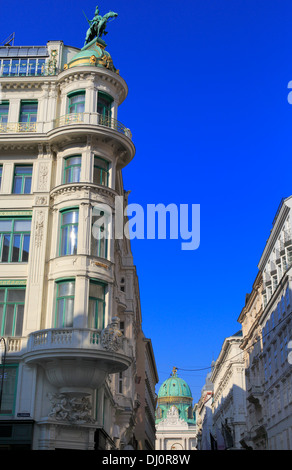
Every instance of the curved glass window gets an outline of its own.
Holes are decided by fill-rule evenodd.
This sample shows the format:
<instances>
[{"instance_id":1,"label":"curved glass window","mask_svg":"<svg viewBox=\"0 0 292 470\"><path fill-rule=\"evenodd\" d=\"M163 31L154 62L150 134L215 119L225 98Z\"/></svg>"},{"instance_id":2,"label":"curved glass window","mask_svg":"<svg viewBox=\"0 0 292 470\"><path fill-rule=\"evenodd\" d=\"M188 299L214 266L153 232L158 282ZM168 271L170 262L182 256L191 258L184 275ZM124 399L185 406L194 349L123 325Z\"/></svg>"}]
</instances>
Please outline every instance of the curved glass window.
<instances>
[{"instance_id":1,"label":"curved glass window","mask_svg":"<svg viewBox=\"0 0 292 470\"><path fill-rule=\"evenodd\" d=\"M103 210L99 210L98 207L94 207L92 214L92 219L91 242L91 255L100 257L107 258L108 249L109 229L109 216Z\"/></svg>"},{"instance_id":2,"label":"curved glass window","mask_svg":"<svg viewBox=\"0 0 292 470\"><path fill-rule=\"evenodd\" d=\"M101 119L101 124L103 124L107 125L111 118L111 110L113 99L110 95L107 94L102 92L98 92L98 96L97 111L100 115Z\"/></svg>"},{"instance_id":3,"label":"curved glass window","mask_svg":"<svg viewBox=\"0 0 292 470\"><path fill-rule=\"evenodd\" d=\"M80 92L75 92L69 95L68 114L74 113L83 113L85 109L85 91L78 91Z\"/></svg>"},{"instance_id":4,"label":"curved glass window","mask_svg":"<svg viewBox=\"0 0 292 470\"><path fill-rule=\"evenodd\" d=\"M61 217L62 217L61 224L61 230L60 253L61 256L68 255L72 255L77 253L78 226L79 210L77 209L68 210L62 212Z\"/></svg>"},{"instance_id":5,"label":"curved glass window","mask_svg":"<svg viewBox=\"0 0 292 470\"><path fill-rule=\"evenodd\" d=\"M97 281L90 280L89 297L88 322L88 327L96 329L103 329L104 327L105 300L105 285Z\"/></svg>"},{"instance_id":6,"label":"curved glass window","mask_svg":"<svg viewBox=\"0 0 292 470\"><path fill-rule=\"evenodd\" d=\"M78 182L80 181L81 167L81 156L73 156L65 159L64 176L64 183L69 183Z\"/></svg>"},{"instance_id":7,"label":"curved glass window","mask_svg":"<svg viewBox=\"0 0 292 470\"><path fill-rule=\"evenodd\" d=\"M94 183L99 184L104 186L108 186L109 174L109 163L105 160L100 157L95 156L94 159L94 164L93 181Z\"/></svg>"},{"instance_id":8,"label":"curved glass window","mask_svg":"<svg viewBox=\"0 0 292 470\"><path fill-rule=\"evenodd\" d=\"M58 328L71 327L73 326L74 301L75 291L75 280L65 280L57 283L56 311L55 314L55 322L54 327Z\"/></svg>"}]
</instances>

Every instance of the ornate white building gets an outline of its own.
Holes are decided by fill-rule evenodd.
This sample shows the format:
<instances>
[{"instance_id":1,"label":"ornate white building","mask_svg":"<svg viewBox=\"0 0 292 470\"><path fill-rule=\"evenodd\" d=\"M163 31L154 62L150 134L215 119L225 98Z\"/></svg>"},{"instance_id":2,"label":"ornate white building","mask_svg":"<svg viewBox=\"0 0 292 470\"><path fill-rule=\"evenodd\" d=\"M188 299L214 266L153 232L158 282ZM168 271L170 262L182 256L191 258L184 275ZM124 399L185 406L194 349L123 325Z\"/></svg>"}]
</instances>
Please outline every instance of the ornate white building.
<instances>
[{"instance_id":1,"label":"ornate white building","mask_svg":"<svg viewBox=\"0 0 292 470\"><path fill-rule=\"evenodd\" d=\"M234 449L238 449L242 448L240 442L242 433L245 428L246 416L245 372L244 367L243 353L240 348L242 341L242 332L240 331L233 335L225 338L221 351L214 365L210 379L214 386L214 396L212 405L213 417L213 421L212 436L216 442L217 450Z\"/></svg>"},{"instance_id":2,"label":"ornate white building","mask_svg":"<svg viewBox=\"0 0 292 470\"><path fill-rule=\"evenodd\" d=\"M124 234L124 209L127 203L127 196L123 188L122 171L133 158L135 151L130 130L117 120L118 107L125 100L128 91L127 84L117 71L102 39L97 37L87 43L81 50L64 45L62 41L50 41L44 46L4 46L0 48L0 325L1 344L4 348L1 368L0 445L8 448L53 449L117 449L138 447L135 432L137 410L140 405L136 389L137 377L143 375L137 370L136 355L142 333L138 281L128 238ZM155 387L155 372L150 386Z\"/></svg>"},{"instance_id":3,"label":"ornate white building","mask_svg":"<svg viewBox=\"0 0 292 470\"><path fill-rule=\"evenodd\" d=\"M262 440L262 448L274 450L292 450L292 359L289 354L289 343L292 337L292 319L291 315L292 289L292 196L282 201L273 222L273 226L258 265L263 277L262 295L263 299L262 311L258 322L262 338L261 347L255 358L258 364L261 381L254 395L255 404L260 410L263 417L260 430L265 439Z\"/></svg>"}]
</instances>

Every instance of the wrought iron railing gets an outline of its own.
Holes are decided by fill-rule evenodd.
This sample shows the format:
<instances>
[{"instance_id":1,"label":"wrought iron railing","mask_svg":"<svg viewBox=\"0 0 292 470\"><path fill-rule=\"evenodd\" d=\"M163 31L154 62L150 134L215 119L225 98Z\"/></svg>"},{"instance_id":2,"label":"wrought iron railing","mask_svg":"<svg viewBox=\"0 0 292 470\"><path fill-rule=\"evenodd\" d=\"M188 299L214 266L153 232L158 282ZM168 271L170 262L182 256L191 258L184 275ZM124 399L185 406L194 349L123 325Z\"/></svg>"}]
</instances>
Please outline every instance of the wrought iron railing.
<instances>
[{"instance_id":1,"label":"wrought iron railing","mask_svg":"<svg viewBox=\"0 0 292 470\"><path fill-rule=\"evenodd\" d=\"M117 120L110 117L101 115L99 113L99 124L110 128L115 130L121 133L126 135L131 138L132 136L130 129L127 128L121 123Z\"/></svg>"},{"instance_id":2,"label":"wrought iron railing","mask_svg":"<svg viewBox=\"0 0 292 470\"><path fill-rule=\"evenodd\" d=\"M54 121L54 128L56 128L62 126L79 123L83 123L84 121L84 113L72 113L61 116Z\"/></svg>"},{"instance_id":3,"label":"wrought iron railing","mask_svg":"<svg viewBox=\"0 0 292 470\"><path fill-rule=\"evenodd\" d=\"M36 123L24 123L21 122L17 123L0 123L0 133L11 133L30 132L36 132Z\"/></svg>"},{"instance_id":4,"label":"wrought iron railing","mask_svg":"<svg viewBox=\"0 0 292 470\"><path fill-rule=\"evenodd\" d=\"M66 125L82 123L89 124L96 124L110 128L124 135L125 135L131 139L132 135L130 129L126 128L122 123L115 119L110 117L104 116L100 114L96 113L71 113L62 116L58 118L54 121L54 128Z\"/></svg>"}]
</instances>

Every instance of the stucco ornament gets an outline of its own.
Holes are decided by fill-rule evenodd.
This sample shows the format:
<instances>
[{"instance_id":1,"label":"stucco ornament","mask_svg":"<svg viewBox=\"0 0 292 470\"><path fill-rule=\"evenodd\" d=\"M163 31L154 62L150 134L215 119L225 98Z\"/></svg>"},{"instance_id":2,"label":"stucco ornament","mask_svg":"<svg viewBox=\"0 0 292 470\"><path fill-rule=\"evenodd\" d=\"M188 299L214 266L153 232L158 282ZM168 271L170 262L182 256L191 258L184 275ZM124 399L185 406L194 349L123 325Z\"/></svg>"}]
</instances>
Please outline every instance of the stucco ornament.
<instances>
[{"instance_id":1,"label":"stucco ornament","mask_svg":"<svg viewBox=\"0 0 292 470\"><path fill-rule=\"evenodd\" d=\"M116 351L122 348L122 338L123 334L122 333L119 329L118 327L119 323L119 318L117 317L113 317L111 322L101 333L101 344L103 348L112 351Z\"/></svg>"},{"instance_id":2,"label":"stucco ornament","mask_svg":"<svg viewBox=\"0 0 292 470\"><path fill-rule=\"evenodd\" d=\"M91 416L91 405L90 401L88 397L75 397L69 396L64 393L56 393L54 394L48 394L49 398L52 404L52 408L50 414L49 412L49 417L53 418L58 421L64 421L68 422L72 424L79 424L92 423L95 421Z\"/></svg>"}]
</instances>

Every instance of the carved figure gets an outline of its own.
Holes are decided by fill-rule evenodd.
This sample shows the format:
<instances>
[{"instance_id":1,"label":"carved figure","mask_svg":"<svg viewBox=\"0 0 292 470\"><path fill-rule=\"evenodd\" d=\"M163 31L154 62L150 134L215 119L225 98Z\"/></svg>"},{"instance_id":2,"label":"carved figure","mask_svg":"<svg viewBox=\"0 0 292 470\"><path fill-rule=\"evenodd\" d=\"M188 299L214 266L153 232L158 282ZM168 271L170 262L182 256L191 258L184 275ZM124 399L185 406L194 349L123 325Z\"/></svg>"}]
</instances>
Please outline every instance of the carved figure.
<instances>
[{"instance_id":1,"label":"carved figure","mask_svg":"<svg viewBox=\"0 0 292 470\"><path fill-rule=\"evenodd\" d=\"M118 328L119 318L117 317L113 317L111 322L101 333L101 343L102 347L108 350L116 351L122 347L122 338L123 334L122 333Z\"/></svg>"}]
</instances>

